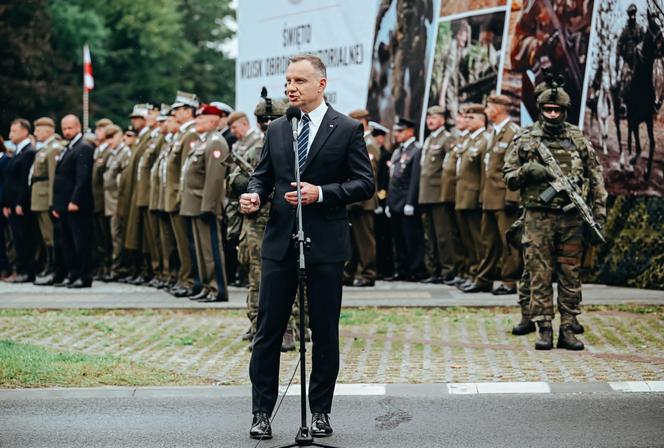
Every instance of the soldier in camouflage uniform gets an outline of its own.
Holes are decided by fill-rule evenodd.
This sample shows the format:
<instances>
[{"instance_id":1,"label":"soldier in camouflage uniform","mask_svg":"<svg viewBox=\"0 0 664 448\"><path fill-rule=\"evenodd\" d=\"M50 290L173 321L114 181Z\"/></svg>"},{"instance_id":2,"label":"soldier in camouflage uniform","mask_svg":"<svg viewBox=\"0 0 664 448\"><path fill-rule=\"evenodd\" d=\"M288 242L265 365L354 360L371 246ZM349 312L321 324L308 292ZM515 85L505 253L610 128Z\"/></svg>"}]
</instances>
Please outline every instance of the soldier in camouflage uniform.
<instances>
[{"instance_id":1,"label":"soldier in camouflage uniform","mask_svg":"<svg viewBox=\"0 0 664 448\"><path fill-rule=\"evenodd\" d=\"M567 178L579 186L600 227L605 221L607 195L598 158L591 144L577 127L565 122L567 110L570 104L570 97L559 85L552 83L549 88L539 95L537 100L540 116L537 122L521 130L511 143L505 156L504 175L507 186L510 190L520 190L521 204L525 209L522 242L525 254L525 264L530 276L530 319L537 324L539 335L535 348L539 350L553 349L553 336L552 321L554 317L553 292L552 287L554 272L558 282L558 308L561 318L557 347L572 350L583 350L584 344L576 338L574 330L575 316L580 315L581 289L580 268L583 251L584 239L590 244L597 243L592 238L584 237L584 223L564 191L558 193L547 203L540 195L550 187L549 182L554 179L550 169L545 165L538 149L541 143L546 145Z\"/></svg>"},{"instance_id":2,"label":"soldier in camouflage uniform","mask_svg":"<svg viewBox=\"0 0 664 448\"><path fill-rule=\"evenodd\" d=\"M636 23L637 6L633 3L627 8L628 19L627 24L621 32L616 45L616 75L621 81L620 99L624 101L624 97L629 86L629 80L631 79L634 67L637 48L642 41L645 35L644 29Z\"/></svg>"},{"instance_id":3,"label":"soldier in camouflage uniform","mask_svg":"<svg viewBox=\"0 0 664 448\"><path fill-rule=\"evenodd\" d=\"M35 285L50 285L62 281L62 273L56 276L56 271L62 271L58 267L56 261L56 251L62 248L56 248L56 241L52 219L49 211L53 201L53 186L57 161L64 148L55 132L55 123L51 118L43 117L34 122L34 133L38 143L38 151L30 171L31 195L31 210L36 216L41 235L46 247L46 263L44 271L38 275L35 281Z\"/></svg>"}]
</instances>

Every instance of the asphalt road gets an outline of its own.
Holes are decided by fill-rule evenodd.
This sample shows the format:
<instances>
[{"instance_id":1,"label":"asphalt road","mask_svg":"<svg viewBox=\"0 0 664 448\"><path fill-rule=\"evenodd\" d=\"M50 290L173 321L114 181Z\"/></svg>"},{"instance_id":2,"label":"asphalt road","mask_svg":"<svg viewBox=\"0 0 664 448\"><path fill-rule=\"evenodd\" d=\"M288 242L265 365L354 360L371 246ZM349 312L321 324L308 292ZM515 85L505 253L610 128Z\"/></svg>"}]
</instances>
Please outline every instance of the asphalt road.
<instances>
[{"instance_id":1,"label":"asphalt road","mask_svg":"<svg viewBox=\"0 0 664 448\"><path fill-rule=\"evenodd\" d=\"M340 447L544 447L549 448L576 447L664 447L664 394L600 392L526 395L364 396L336 397L331 421L336 435L320 441ZM0 400L0 447L98 448L103 447L252 447L257 443L247 438L250 419L250 398L243 396L210 398L203 396L175 397L147 397L113 398L35 398ZM275 439L261 443L261 448L291 443L299 423L299 398L288 396L273 426Z\"/></svg>"}]
</instances>

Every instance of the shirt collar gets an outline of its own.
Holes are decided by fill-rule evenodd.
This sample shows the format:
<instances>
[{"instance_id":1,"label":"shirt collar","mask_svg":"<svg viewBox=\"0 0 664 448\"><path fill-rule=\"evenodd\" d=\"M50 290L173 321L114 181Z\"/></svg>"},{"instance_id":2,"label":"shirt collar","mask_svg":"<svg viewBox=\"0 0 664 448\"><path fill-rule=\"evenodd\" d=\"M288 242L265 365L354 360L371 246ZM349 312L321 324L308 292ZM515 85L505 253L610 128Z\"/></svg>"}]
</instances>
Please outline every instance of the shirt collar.
<instances>
[{"instance_id":1,"label":"shirt collar","mask_svg":"<svg viewBox=\"0 0 664 448\"><path fill-rule=\"evenodd\" d=\"M403 148L406 148L411 145L415 140L416 142L416 138L414 136L410 138L402 144Z\"/></svg>"},{"instance_id":2,"label":"shirt collar","mask_svg":"<svg viewBox=\"0 0 664 448\"><path fill-rule=\"evenodd\" d=\"M139 138L146 134L146 133L150 131L150 128L146 127L148 126L144 126L140 131L138 135Z\"/></svg>"},{"instance_id":3,"label":"shirt collar","mask_svg":"<svg viewBox=\"0 0 664 448\"><path fill-rule=\"evenodd\" d=\"M441 128L436 129L436 130L431 132L432 139L433 138L437 138L443 131L444 133L445 127L443 126L439 127Z\"/></svg>"},{"instance_id":4,"label":"shirt collar","mask_svg":"<svg viewBox=\"0 0 664 448\"><path fill-rule=\"evenodd\" d=\"M507 117L502 121L494 126L495 135L496 134L498 134L510 120L510 117Z\"/></svg>"},{"instance_id":5,"label":"shirt collar","mask_svg":"<svg viewBox=\"0 0 664 448\"><path fill-rule=\"evenodd\" d=\"M73 147L82 137L82 135L83 134L79 133L69 142L68 147Z\"/></svg>"},{"instance_id":6,"label":"shirt collar","mask_svg":"<svg viewBox=\"0 0 664 448\"><path fill-rule=\"evenodd\" d=\"M183 132L185 131L195 123L195 120L191 120L184 123L180 126L180 131Z\"/></svg>"},{"instance_id":7,"label":"shirt collar","mask_svg":"<svg viewBox=\"0 0 664 448\"><path fill-rule=\"evenodd\" d=\"M17 144L16 147L15 155L18 155L22 150L24 148L31 143L31 141L28 137Z\"/></svg>"},{"instance_id":8,"label":"shirt collar","mask_svg":"<svg viewBox=\"0 0 664 448\"><path fill-rule=\"evenodd\" d=\"M324 100L320 105L310 112L308 114L312 124L317 127L319 126L328 108L328 107Z\"/></svg>"},{"instance_id":9,"label":"shirt collar","mask_svg":"<svg viewBox=\"0 0 664 448\"><path fill-rule=\"evenodd\" d=\"M460 132L460 137L466 137L464 136L468 135L469 131L467 129Z\"/></svg>"},{"instance_id":10,"label":"shirt collar","mask_svg":"<svg viewBox=\"0 0 664 448\"><path fill-rule=\"evenodd\" d=\"M43 146L45 146L49 144L56 139L56 135L54 134L51 136L43 142Z\"/></svg>"},{"instance_id":11,"label":"shirt collar","mask_svg":"<svg viewBox=\"0 0 664 448\"><path fill-rule=\"evenodd\" d=\"M474 139L483 132L484 132L485 128L486 127L482 127L478 129L471 134L471 138Z\"/></svg>"}]
</instances>

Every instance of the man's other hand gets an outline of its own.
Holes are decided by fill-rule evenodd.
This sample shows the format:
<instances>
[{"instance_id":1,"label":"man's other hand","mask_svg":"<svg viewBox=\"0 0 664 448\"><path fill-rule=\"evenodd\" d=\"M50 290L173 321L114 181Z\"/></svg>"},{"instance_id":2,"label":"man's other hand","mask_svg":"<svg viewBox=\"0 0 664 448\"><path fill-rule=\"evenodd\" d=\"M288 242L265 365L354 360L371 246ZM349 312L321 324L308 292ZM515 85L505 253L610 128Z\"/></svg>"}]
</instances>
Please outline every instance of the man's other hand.
<instances>
[{"instance_id":1,"label":"man's other hand","mask_svg":"<svg viewBox=\"0 0 664 448\"><path fill-rule=\"evenodd\" d=\"M309 183L305 182L301 182L302 198L302 205L309 205L317 202L319 197L319 191L318 187ZM297 190L286 193L284 197L287 202L295 207L297 204ZM295 188L297 183L291 181L291 186Z\"/></svg>"}]
</instances>

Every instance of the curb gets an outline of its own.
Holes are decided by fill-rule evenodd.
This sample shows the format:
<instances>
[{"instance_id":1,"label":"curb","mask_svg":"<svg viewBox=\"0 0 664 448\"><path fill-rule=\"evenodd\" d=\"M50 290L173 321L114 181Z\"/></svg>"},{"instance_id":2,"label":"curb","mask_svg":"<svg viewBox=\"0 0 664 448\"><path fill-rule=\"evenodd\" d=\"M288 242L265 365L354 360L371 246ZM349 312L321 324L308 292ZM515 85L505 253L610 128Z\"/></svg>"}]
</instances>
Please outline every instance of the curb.
<instances>
[{"instance_id":1,"label":"curb","mask_svg":"<svg viewBox=\"0 0 664 448\"><path fill-rule=\"evenodd\" d=\"M569 383L525 382L455 383L421 384L336 384L335 396L429 397L433 398L454 395L473 395L496 394L510 395L537 394L600 393L664 393L664 381L621 381L617 382ZM0 389L0 400L66 399L151 398L214 398L251 397L251 385L241 386L199 386L177 387L115 387L69 388L15 389ZM293 384L286 395L299 397L300 389L298 384ZM285 390L280 387L280 394Z\"/></svg>"}]
</instances>

